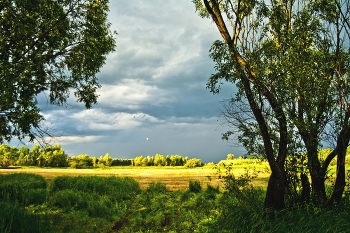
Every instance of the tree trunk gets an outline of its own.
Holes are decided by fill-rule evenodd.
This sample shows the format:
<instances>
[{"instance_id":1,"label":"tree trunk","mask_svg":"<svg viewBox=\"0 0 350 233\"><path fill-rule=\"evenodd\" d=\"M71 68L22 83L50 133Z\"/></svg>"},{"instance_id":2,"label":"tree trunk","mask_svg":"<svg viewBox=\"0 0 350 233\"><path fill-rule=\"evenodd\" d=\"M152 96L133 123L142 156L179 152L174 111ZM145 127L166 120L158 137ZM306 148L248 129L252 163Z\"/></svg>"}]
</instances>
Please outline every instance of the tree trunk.
<instances>
[{"instance_id":1,"label":"tree trunk","mask_svg":"<svg viewBox=\"0 0 350 233\"><path fill-rule=\"evenodd\" d=\"M345 178L345 159L350 136L349 129L348 127L345 127L339 135L337 143L338 154L337 159L337 170L335 184L333 192L330 201L330 203L336 202L340 202L343 194L346 183Z\"/></svg>"},{"instance_id":2,"label":"tree trunk","mask_svg":"<svg viewBox=\"0 0 350 233\"><path fill-rule=\"evenodd\" d=\"M327 198L325 188L325 172L321 167L318 157L317 147L315 148L307 148L308 153L309 167L311 177L312 185L312 199L315 204L318 205L322 206L326 204L327 200Z\"/></svg>"},{"instance_id":3,"label":"tree trunk","mask_svg":"<svg viewBox=\"0 0 350 233\"><path fill-rule=\"evenodd\" d=\"M317 205L324 206L327 202L327 198L325 188L325 169L322 167L318 158L318 143L317 138L308 135L305 137L304 135L303 139L306 146L307 151L308 155L308 165L311 177L312 194L312 198L313 202Z\"/></svg>"},{"instance_id":4,"label":"tree trunk","mask_svg":"<svg viewBox=\"0 0 350 233\"><path fill-rule=\"evenodd\" d=\"M310 188L310 184L308 176L304 173L301 173L300 175L302 186L301 200L300 198L301 203L304 203L309 202L310 198L310 194L311 192Z\"/></svg>"},{"instance_id":5,"label":"tree trunk","mask_svg":"<svg viewBox=\"0 0 350 233\"><path fill-rule=\"evenodd\" d=\"M327 198L325 190L325 177L324 179L325 174L317 170L315 170L314 170L312 175L311 173L312 187L312 199L315 204L319 206L324 206L327 202Z\"/></svg>"},{"instance_id":6,"label":"tree trunk","mask_svg":"<svg viewBox=\"0 0 350 233\"><path fill-rule=\"evenodd\" d=\"M281 210L285 208L285 203L284 199L285 193L285 177L280 175L276 175L275 173L272 173L269 179L267 189L265 200L264 204L266 209L271 210Z\"/></svg>"},{"instance_id":7,"label":"tree trunk","mask_svg":"<svg viewBox=\"0 0 350 233\"><path fill-rule=\"evenodd\" d=\"M346 182L345 181L345 155L346 151L345 149L345 154L343 151L338 153L337 160L337 170L335 183L333 192L331 197L330 202L331 203L334 201L339 203L341 200L344 190Z\"/></svg>"}]
</instances>

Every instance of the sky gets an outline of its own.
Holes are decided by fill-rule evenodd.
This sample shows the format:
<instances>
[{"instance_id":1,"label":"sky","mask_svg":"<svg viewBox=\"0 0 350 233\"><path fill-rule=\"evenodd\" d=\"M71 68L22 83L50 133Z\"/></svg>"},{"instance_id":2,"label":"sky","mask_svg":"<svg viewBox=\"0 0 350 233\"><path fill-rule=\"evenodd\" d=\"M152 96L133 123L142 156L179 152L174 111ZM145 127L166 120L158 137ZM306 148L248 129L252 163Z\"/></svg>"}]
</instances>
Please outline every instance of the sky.
<instances>
[{"instance_id":1,"label":"sky","mask_svg":"<svg viewBox=\"0 0 350 233\"><path fill-rule=\"evenodd\" d=\"M246 153L243 149L229 142L221 140L221 134L228 129L220 119L220 103L225 99L230 97L233 86L225 83L220 94L214 95L206 88L207 79L215 72L213 62L209 56L209 50L212 43L221 37L214 23L210 20L199 17L191 0L131 0L111 0L109 18L112 30L117 30L116 40L117 44L116 51L108 55L106 63L97 76L102 88L98 90L99 97L98 104L87 110L72 97L67 108L54 106L41 102L42 113L54 137L50 144L60 144L69 156L84 154L98 157L107 153L116 158L133 158L140 155L144 156L157 154L170 155L177 154L191 158L199 158L204 162L217 162L226 158L228 153L232 153L237 157Z\"/></svg>"}]
</instances>

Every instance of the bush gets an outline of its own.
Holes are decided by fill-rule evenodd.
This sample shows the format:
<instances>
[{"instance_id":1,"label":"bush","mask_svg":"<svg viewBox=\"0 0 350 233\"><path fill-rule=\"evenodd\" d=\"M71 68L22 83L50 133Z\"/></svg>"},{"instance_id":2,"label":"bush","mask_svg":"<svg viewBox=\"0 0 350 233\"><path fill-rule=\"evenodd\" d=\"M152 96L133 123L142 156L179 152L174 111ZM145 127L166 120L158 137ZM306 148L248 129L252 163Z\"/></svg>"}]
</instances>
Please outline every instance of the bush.
<instances>
[{"instance_id":1,"label":"bush","mask_svg":"<svg viewBox=\"0 0 350 233\"><path fill-rule=\"evenodd\" d=\"M167 191L166 186L166 184L159 182L152 182L149 186L147 190L148 192L163 193Z\"/></svg>"},{"instance_id":2,"label":"bush","mask_svg":"<svg viewBox=\"0 0 350 233\"><path fill-rule=\"evenodd\" d=\"M184 166L188 168L201 167L204 165L201 160L196 158L191 158L193 159L189 159Z\"/></svg>"},{"instance_id":3,"label":"bush","mask_svg":"<svg viewBox=\"0 0 350 233\"><path fill-rule=\"evenodd\" d=\"M82 155L74 156L70 157L68 160L68 164L73 168L85 168L93 166L93 158L89 157L89 155L85 154L80 154Z\"/></svg>"},{"instance_id":4,"label":"bush","mask_svg":"<svg viewBox=\"0 0 350 233\"><path fill-rule=\"evenodd\" d=\"M234 154L231 153L227 155L227 159L225 160L233 160L234 158Z\"/></svg>"},{"instance_id":5,"label":"bush","mask_svg":"<svg viewBox=\"0 0 350 233\"><path fill-rule=\"evenodd\" d=\"M268 165L267 161L263 158L254 158L250 159L250 158L239 157L231 160L221 160L218 164L218 166L222 166L239 165L243 165L260 164L258 165L264 164Z\"/></svg>"},{"instance_id":6,"label":"bush","mask_svg":"<svg viewBox=\"0 0 350 233\"><path fill-rule=\"evenodd\" d=\"M232 165L228 166L225 166L225 170L226 170L223 175L220 170L218 168L219 178L222 182L224 185L224 189L233 196L241 203L252 202L253 199L256 199L256 195L260 195L260 190L253 187L254 186L250 183L253 179L257 178L258 174L261 171L258 171L254 169L245 169L245 173L238 176L236 176L232 173L233 167Z\"/></svg>"},{"instance_id":7,"label":"bush","mask_svg":"<svg viewBox=\"0 0 350 233\"><path fill-rule=\"evenodd\" d=\"M201 192L202 188L200 182L201 181L197 181L191 180L189 182L189 191L192 192L197 193Z\"/></svg>"},{"instance_id":8,"label":"bush","mask_svg":"<svg viewBox=\"0 0 350 233\"><path fill-rule=\"evenodd\" d=\"M98 158L98 163L100 167L104 168L105 166L110 167L112 165L113 159L107 152L106 155L104 157L100 156L99 160Z\"/></svg>"},{"instance_id":9,"label":"bush","mask_svg":"<svg viewBox=\"0 0 350 233\"><path fill-rule=\"evenodd\" d=\"M221 193L220 192L219 186L215 187L211 186L213 185L208 184L207 186L207 190L206 188L205 193L206 199L215 199L217 194Z\"/></svg>"}]
</instances>

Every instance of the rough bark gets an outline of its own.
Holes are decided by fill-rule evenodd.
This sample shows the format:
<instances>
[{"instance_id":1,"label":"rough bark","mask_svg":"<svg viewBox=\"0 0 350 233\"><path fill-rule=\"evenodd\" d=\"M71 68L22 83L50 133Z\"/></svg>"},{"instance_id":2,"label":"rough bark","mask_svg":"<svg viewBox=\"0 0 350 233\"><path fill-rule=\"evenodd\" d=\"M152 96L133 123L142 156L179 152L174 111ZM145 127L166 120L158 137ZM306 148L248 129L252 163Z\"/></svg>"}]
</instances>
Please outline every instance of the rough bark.
<instances>
[{"instance_id":1,"label":"rough bark","mask_svg":"<svg viewBox=\"0 0 350 233\"><path fill-rule=\"evenodd\" d=\"M330 203L333 203L334 201L339 203L341 201L342 197L345 187L346 184L345 179L345 159L346 149L338 153L337 160L337 167L336 178L334 188L332 195L330 199Z\"/></svg>"},{"instance_id":2,"label":"rough bark","mask_svg":"<svg viewBox=\"0 0 350 233\"><path fill-rule=\"evenodd\" d=\"M299 129L299 132L304 142L307 151L308 161L308 167L310 174L311 178L311 182L312 194L311 196L313 203L319 206L324 206L327 202L327 198L325 188L325 183L326 167L322 166L318 158L318 135L316 131L304 131Z\"/></svg>"},{"instance_id":3,"label":"rough bark","mask_svg":"<svg viewBox=\"0 0 350 233\"><path fill-rule=\"evenodd\" d=\"M301 203L305 203L309 202L310 198L311 191L310 188L310 184L308 176L304 173L301 173L300 175L302 186L302 190L301 197L300 199Z\"/></svg>"},{"instance_id":4,"label":"rough bark","mask_svg":"<svg viewBox=\"0 0 350 233\"><path fill-rule=\"evenodd\" d=\"M311 177L312 195L312 199L315 204L320 206L324 206L326 204L327 200L326 192L325 187L325 178L326 172L324 168L322 168L318 159L318 154L317 145L307 145L308 157L308 164Z\"/></svg>"},{"instance_id":5,"label":"rough bark","mask_svg":"<svg viewBox=\"0 0 350 233\"><path fill-rule=\"evenodd\" d=\"M285 209L285 177L280 175L280 174L276 175L272 173L269 179L266 193L264 205L266 209L281 210Z\"/></svg>"},{"instance_id":6,"label":"rough bark","mask_svg":"<svg viewBox=\"0 0 350 233\"><path fill-rule=\"evenodd\" d=\"M349 143L350 137L350 128L348 124L349 113L347 113L345 118L346 124L341 132L338 137L336 150L337 152L337 167L336 178L334 188L332 195L330 199L330 204L334 202L340 202L345 188L346 183L345 178L346 174L345 169L345 160L347 149Z\"/></svg>"}]
</instances>

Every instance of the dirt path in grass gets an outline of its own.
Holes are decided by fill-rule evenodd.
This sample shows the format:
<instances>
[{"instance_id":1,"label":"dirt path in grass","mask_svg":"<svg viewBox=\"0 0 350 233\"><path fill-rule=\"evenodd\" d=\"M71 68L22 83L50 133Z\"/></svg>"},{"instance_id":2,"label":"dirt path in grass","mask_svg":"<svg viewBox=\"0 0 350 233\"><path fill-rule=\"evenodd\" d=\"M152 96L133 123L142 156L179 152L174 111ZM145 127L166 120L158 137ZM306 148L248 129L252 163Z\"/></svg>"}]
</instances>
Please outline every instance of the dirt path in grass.
<instances>
[{"instance_id":1,"label":"dirt path in grass","mask_svg":"<svg viewBox=\"0 0 350 233\"><path fill-rule=\"evenodd\" d=\"M114 175L122 177L129 177L133 178L139 182L142 188L147 188L151 182L160 182L165 183L168 190L184 190L188 189L189 181L192 180L197 180L201 182L203 188L206 188L207 184L214 186L218 185L222 186L215 169L206 167L189 169L173 167L166 168L150 167L115 167L103 169L98 168L96 169L83 169L61 168L27 168L8 169L0 169L0 174L5 174L17 172L32 173L41 175L50 182L54 177L66 175L71 176L88 175L109 176ZM264 175L254 182L258 185L266 185L266 179L267 175ZM237 169L236 174L243 173L243 169Z\"/></svg>"}]
</instances>

